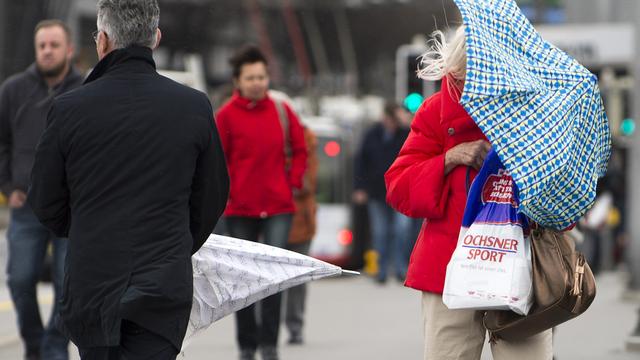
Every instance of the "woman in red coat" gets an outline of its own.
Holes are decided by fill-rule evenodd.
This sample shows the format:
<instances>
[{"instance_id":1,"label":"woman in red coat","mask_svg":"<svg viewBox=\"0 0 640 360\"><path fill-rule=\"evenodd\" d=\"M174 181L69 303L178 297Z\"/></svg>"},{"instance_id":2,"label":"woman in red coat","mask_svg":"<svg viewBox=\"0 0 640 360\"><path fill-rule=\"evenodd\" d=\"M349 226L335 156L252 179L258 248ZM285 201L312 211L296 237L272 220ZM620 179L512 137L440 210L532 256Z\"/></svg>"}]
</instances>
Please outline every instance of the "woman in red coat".
<instances>
[{"instance_id":1,"label":"woman in red coat","mask_svg":"<svg viewBox=\"0 0 640 360\"><path fill-rule=\"evenodd\" d=\"M441 32L434 33L434 48L426 53L423 62L426 66L419 72L422 78L433 81L442 80L441 91L428 98L417 112L411 126L411 132L397 158L385 175L388 203L397 210L411 217L425 219L410 260L405 286L422 291L422 301L425 335L425 359L441 360L446 359L480 359L486 332L482 324L482 312L472 310L450 310L442 303L442 294L447 265L456 246L466 201L467 173L471 182L475 176L491 146L487 139L459 103L466 72L466 55L464 31L460 27L450 43L446 42ZM551 332L547 331L520 343L511 343L502 340L491 346L494 359L552 359Z\"/></svg>"},{"instance_id":2,"label":"woman in red coat","mask_svg":"<svg viewBox=\"0 0 640 360\"><path fill-rule=\"evenodd\" d=\"M256 47L247 47L238 52L232 59L234 83L236 90L233 96L218 112L216 122L225 154L230 180L230 192L225 214L228 230L231 236L256 242L262 236L265 244L285 248L289 237L292 215L295 209L292 193L302 188L302 180L307 158L303 129L296 115L284 102L276 103L267 93L269 82L266 59ZM252 305L236 313L237 337L242 360L253 360L259 346L263 360L278 360L277 347L280 318L281 293L265 298L261 303L261 322L256 322L256 308Z\"/></svg>"}]
</instances>

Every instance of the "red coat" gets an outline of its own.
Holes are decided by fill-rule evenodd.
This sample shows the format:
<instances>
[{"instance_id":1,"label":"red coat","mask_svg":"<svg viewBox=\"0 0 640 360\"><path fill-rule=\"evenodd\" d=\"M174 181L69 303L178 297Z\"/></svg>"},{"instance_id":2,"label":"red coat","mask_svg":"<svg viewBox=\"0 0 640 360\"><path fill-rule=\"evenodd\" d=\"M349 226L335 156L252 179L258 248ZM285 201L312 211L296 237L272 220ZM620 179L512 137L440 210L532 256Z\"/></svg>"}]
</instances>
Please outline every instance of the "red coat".
<instances>
[{"instance_id":1,"label":"red coat","mask_svg":"<svg viewBox=\"0 0 640 360\"><path fill-rule=\"evenodd\" d=\"M268 97L256 102L242 97L236 93L219 111L216 117L217 126L225 154L230 180L230 189L229 198L225 212L226 216L263 217L295 212L295 207L292 195L293 188L301 188L307 155L302 126L297 116L288 106L284 104L289 120L289 137L292 154L291 164L287 172L285 165L284 135L274 101Z\"/></svg>"},{"instance_id":2,"label":"red coat","mask_svg":"<svg viewBox=\"0 0 640 360\"><path fill-rule=\"evenodd\" d=\"M426 100L416 114L411 127L411 132L397 158L385 175L388 203L397 210L408 216L425 219L424 223L411 256L405 285L422 291L442 293L447 265L456 246L466 200L466 180L467 166L458 166L445 176L445 154L447 150L461 143L485 138L481 131L458 102L449 94L447 82L443 81L442 90ZM476 171L472 169L470 181L476 176Z\"/></svg>"}]
</instances>

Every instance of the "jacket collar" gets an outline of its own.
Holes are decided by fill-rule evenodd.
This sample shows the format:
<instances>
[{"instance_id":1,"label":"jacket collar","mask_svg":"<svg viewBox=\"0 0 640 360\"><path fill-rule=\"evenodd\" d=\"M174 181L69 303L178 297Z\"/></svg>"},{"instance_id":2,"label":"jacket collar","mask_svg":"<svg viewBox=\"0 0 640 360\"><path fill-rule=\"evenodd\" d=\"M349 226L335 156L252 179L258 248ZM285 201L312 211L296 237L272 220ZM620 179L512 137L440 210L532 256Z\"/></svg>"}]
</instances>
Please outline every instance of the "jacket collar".
<instances>
[{"instance_id":1,"label":"jacket collar","mask_svg":"<svg viewBox=\"0 0 640 360\"><path fill-rule=\"evenodd\" d=\"M235 90L231 100L234 105L240 107L244 109L249 110L264 108L271 100L268 94L263 99L256 101L246 98L241 96L238 90Z\"/></svg>"},{"instance_id":2,"label":"jacket collar","mask_svg":"<svg viewBox=\"0 0 640 360\"><path fill-rule=\"evenodd\" d=\"M441 91L441 119L446 120L458 117L468 117L467 113L459 102L461 97L462 93L458 88L451 84L448 77L444 77L442 80Z\"/></svg>"},{"instance_id":3,"label":"jacket collar","mask_svg":"<svg viewBox=\"0 0 640 360\"><path fill-rule=\"evenodd\" d=\"M120 67L122 64L134 61L144 64L148 68L155 70L155 63L152 56L152 51L150 48L141 46L131 46L126 48L113 50L97 63L93 70L84 82L84 84L91 82Z\"/></svg>"}]
</instances>

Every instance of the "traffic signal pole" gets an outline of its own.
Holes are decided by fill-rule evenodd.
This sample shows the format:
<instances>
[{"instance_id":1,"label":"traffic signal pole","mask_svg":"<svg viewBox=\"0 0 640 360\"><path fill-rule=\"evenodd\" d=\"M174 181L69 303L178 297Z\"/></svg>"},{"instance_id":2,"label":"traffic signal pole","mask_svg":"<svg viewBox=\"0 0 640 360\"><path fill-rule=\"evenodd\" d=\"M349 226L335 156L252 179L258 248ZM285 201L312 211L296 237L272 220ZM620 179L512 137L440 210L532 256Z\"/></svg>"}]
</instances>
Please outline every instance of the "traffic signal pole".
<instances>
[{"instance_id":1,"label":"traffic signal pole","mask_svg":"<svg viewBox=\"0 0 640 360\"><path fill-rule=\"evenodd\" d=\"M628 209L627 220L629 235L629 240L627 252L627 257L630 273L629 292L640 293L640 220L640 186L637 185L640 178L640 132L635 131L631 136L630 146L630 153L628 157L627 188L628 198L631 202L627 207ZM633 115L635 120L640 119L640 62L634 60L633 65L634 84L633 99ZM640 309L638 309L638 316L635 330L628 338L626 343L628 351L640 351ZM636 59L640 58L640 4L635 1L635 27L634 42Z\"/></svg>"},{"instance_id":2,"label":"traffic signal pole","mask_svg":"<svg viewBox=\"0 0 640 360\"><path fill-rule=\"evenodd\" d=\"M410 111L414 113L421 104L423 99L433 94L436 90L435 82L422 80L417 77L417 72L420 65L420 57L427 50L426 41L421 37L417 37L413 43L399 46L396 51L395 72L395 86L396 102L403 105Z\"/></svg>"}]
</instances>

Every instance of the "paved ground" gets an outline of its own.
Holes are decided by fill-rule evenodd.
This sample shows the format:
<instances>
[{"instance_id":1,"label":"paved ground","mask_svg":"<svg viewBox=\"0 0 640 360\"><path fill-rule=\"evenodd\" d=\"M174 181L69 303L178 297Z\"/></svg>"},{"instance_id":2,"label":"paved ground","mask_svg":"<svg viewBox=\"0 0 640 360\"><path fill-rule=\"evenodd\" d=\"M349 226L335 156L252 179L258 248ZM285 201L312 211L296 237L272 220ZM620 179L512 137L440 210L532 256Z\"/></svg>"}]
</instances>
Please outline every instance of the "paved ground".
<instances>
[{"instance_id":1,"label":"paved ground","mask_svg":"<svg viewBox=\"0 0 640 360\"><path fill-rule=\"evenodd\" d=\"M307 342L304 346L294 347L284 344L287 335L281 331L281 356L283 360L358 359L385 360L394 359L421 359L420 295L393 282L381 288L366 278L324 280L311 284L309 297L308 324L306 331ZM589 311L582 316L558 328L555 337L555 347L556 359L597 360L623 360L640 359L640 353L629 353L624 351L624 341L635 323L638 305L621 301L623 275L616 273L607 273L598 278L599 294ZM194 339L185 351L184 359L233 359L237 357L233 334L234 326L233 317L228 317L215 324L205 333ZM13 313L6 288L1 288L0 293L0 359L21 359L21 346L18 341ZM51 299L51 288L45 285L40 288L40 296L44 303L43 310L47 312ZM490 354L484 354L483 360L491 359ZM74 359L78 359L74 349Z\"/></svg>"},{"instance_id":2,"label":"paved ground","mask_svg":"<svg viewBox=\"0 0 640 360\"><path fill-rule=\"evenodd\" d=\"M363 276L355 278L344 278L323 280L310 284L305 346L286 346L286 332L281 330L281 359L286 360L355 360L421 359L422 349L422 337L419 293L392 281L385 286L376 285L368 278ZM640 352L625 352L625 341L636 323L640 302L622 301L625 275L619 272L609 272L598 276L598 296L589 310L582 316L559 327L553 340L557 360L640 360ZM237 355L234 339L234 321L231 315L215 324L208 330L194 339L185 350L183 359L236 359ZM5 280L4 271L0 271L0 360L21 359L22 351L16 328L16 322ZM52 293L50 286L43 284L39 289L43 313L46 319L51 303ZM0 230L0 268L4 269L6 265L6 246L4 230ZM72 359L78 359L76 350L71 345ZM483 360L491 359L490 353L484 352Z\"/></svg>"}]
</instances>

